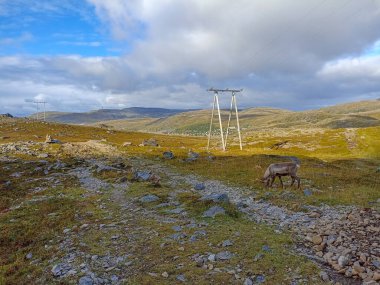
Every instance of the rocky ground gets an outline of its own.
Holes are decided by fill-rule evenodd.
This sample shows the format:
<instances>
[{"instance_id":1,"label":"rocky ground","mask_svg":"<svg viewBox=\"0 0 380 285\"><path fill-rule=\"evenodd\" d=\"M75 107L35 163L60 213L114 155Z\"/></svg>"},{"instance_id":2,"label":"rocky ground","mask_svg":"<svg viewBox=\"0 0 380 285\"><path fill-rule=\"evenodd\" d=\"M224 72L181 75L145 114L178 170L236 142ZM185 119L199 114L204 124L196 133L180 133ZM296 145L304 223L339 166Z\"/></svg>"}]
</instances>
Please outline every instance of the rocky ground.
<instances>
[{"instance_id":1,"label":"rocky ground","mask_svg":"<svg viewBox=\"0 0 380 285\"><path fill-rule=\"evenodd\" d=\"M292 271L284 277L283 284L317 284L321 283L344 284L380 284L380 213L372 209L360 209L353 207L305 206L302 212L294 212L255 198L254 190L228 186L218 181L204 179L195 175L179 173L157 160L150 160L139 157L125 157L115 148L101 141L91 141L84 143L64 143L57 152L50 144L30 142L0 144L1 166L11 172L11 176L22 178L26 173L11 170L14 165L29 162L31 170L43 173L38 185L31 183L29 191L40 195L11 206L4 213L22 208L24 203L32 203L40 199L49 199L49 195L44 196L44 191L50 187L58 187L68 180L85 190L80 198L96 200L96 209L74 217L76 223L62 230L60 234L46 243L45 249L53 254L46 264L30 253L24 257L34 264L46 265L39 283L60 282L77 283L82 285L99 284L134 284L134 276L146 274L146 284L163 283L220 284L217 280L225 280L225 284L260 284L270 280L270 272L262 273L251 272L246 265L238 263L232 265L228 262L239 255L236 247L242 231L230 232L228 238L217 244L213 244L211 235L213 224L211 219L226 215L233 210L227 207L234 207L254 224L263 224L273 226L275 235L291 231L295 245L291 251L306 256L321 267L318 280ZM203 201L210 201L209 207L201 213L202 219L197 218L182 198L185 194ZM253 263L272 251L271 246L264 245L261 252L252 257ZM190 266L196 268L198 277L188 275L185 269ZM198 241L203 242L196 252L186 250ZM152 189L148 192L136 192L139 184ZM63 158L68 155L76 159L74 163L66 164ZM161 262L169 266L163 266L161 271L156 271L156 265ZM4 187L11 188L11 182L4 180ZM55 212L49 214L49 219L55 219ZM292 195L291 190L284 195ZM26 160L22 156L32 157Z\"/></svg>"}]
</instances>

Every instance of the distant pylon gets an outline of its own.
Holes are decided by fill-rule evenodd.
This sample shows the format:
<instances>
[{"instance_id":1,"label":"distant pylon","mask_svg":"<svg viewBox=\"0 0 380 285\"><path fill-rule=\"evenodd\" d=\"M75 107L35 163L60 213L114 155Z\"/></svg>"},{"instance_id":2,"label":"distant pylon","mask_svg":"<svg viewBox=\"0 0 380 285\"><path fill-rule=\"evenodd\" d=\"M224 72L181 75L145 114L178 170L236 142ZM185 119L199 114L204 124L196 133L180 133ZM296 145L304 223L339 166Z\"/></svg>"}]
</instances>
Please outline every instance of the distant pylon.
<instances>
[{"instance_id":1,"label":"distant pylon","mask_svg":"<svg viewBox=\"0 0 380 285\"><path fill-rule=\"evenodd\" d=\"M37 113L36 114L36 119L39 120L39 104L43 104L43 120L46 121L46 103L48 102L42 101L34 101L36 102L32 102L36 104Z\"/></svg>"}]
</instances>

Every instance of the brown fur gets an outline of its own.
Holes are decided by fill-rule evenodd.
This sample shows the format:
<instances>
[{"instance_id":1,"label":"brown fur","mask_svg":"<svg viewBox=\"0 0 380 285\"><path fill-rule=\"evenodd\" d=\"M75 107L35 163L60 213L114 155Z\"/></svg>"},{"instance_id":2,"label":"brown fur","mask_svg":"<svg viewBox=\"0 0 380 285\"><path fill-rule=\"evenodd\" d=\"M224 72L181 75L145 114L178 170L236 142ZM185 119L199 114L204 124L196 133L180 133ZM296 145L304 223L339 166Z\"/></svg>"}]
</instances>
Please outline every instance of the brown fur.
<instances>
[{"instance_id":1,"label":"brown fur","mask_svg":"<svg viewBox=\"0 0 380 285\"><path fill-rule=\"evenodd\" d=\"M278 163L270 164L266 170L262 179L263 183L268 187L272 187L273 184L276 177L278 177L280 181L282 188L284 188L284 186L281 177L284 176L290 176L292 179L291 186L293 186L294 182L297 181L298 186L296 187L300 188L300 179L297 175L297 171L300 166L298 163L294 162L285 162L281 163Z\"/></svg>"}]
</instances>

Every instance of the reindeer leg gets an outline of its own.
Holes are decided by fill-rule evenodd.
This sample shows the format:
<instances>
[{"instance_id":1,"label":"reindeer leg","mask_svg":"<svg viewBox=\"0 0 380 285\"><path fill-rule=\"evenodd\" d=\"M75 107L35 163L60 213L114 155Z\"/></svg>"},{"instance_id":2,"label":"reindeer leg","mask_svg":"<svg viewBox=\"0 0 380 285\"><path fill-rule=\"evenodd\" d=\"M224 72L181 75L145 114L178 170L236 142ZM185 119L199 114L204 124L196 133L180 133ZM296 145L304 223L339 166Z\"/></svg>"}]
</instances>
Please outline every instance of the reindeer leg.
<instances>
[{"instance_id":1,"label":"reindeer leg","mask_svg":"<svg viewBox=\"0 0 380 285\"><path fill-rule=\"evenodd\" d=\"M278 178L279 178L282 189L284 189L284 186L281 176L278 176Z\"/></svg>"},{"instance_id":2,"label":"reindeer leg","mask_svg":"<svg viewBox=\"0 0 380 285\"><path fill-rule=\"evenodd\" d=\"M270 186L268 187L272 187L273 184L276 177L277 176L272 176L270 182Z\"/></svg>"},{"instance_id":3,"label":"reindeer leg","mask_svg":"<svg viewBox=\"0 0 380 285\"><path fill-rule=\"evenodd\" d=\"M297 190L298 189L300 188L300 178L298 177L296 177L298 184Z\"/></svg>"},{"instance_id":4,"label":"reindeer leg","mask_svg":"<svg viewBox=\"0 0 380 285\"><path fill-rule=\"evenodd\" d=\"M292 179L290 187L292 187L295 181L296 180L294 176L291 176L291 180Z\"/></svg>"}]
</instances>

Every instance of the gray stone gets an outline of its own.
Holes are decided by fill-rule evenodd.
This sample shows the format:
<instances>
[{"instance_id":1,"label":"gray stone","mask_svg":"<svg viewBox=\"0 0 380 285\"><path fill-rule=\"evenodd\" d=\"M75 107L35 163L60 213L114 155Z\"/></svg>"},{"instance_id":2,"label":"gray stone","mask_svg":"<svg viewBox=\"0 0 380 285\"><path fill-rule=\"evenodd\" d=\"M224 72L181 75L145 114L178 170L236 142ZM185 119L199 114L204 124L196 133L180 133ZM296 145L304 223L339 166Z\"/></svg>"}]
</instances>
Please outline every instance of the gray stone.
<instances>
[{"instance_id":1,"label":"gray stone","mask_svg":"<svg viewBox=\"0 0 380 285\"><path fill-rule=\"evenodd\" d=\"M265 276L263 275L257 275L255 279L255 283L257 284L264 283L265 281Z\"/></svg>"},{"instance_id":2,"label":"gray stone","mask_svg":"<svg viewBox=\"0 0 380 285\"><path fill-rule=\"evenodd\" d=\"M191 151L189 151L188 154L188 159L187 157L186 161L194 161L198 159L200 155L198 153Z\"/></svg>"},{"instance_id":3,"label":"gray stone","mask_svg":"<svg viewBox=\"0 0 380 285\"><path fill-rule=\"evenodd\" d=\"M152 175L150 171L136 171L134 175L134 179L140 181L148 181Z\"/></svg>"},{"instance_id":4,"label":"gray stone","mask_svg":"<svg viewBox=\"0 0 380 285\"><path fill-rule=\"evenodd\" d=\"M309 189L304 189L304 191L303 191L305 196L310 196L314 193Z\"/></svg>"},{"instance_id":5,"label":"gray stone","mask_svg":"<svg viewBox=\"0 0 380 285\"><path fill-rule=\"evenodd\" d=\"M55 265L54 265L51 271L54 277L59 277L66 274L71 268L70 265L64 263L60 263Z\"/></svg>"},{"instance_id":6,"label":"gray stone","mask_svg":"<svg viewBox=\"0 0 380 285\"><path fill-rule=\"evenodd\" d=\"M372 263L377 269L380 269L380 261L376 260L373 260Z\"/></svg>"},{"instance_id":7,"label":"gray stone","mask_svg":"<svg viewBox=\"0 0 380 285\"><path fill-rule=\"evenodd\" d=\"M223 202L224 202L228 203L229 201L228 195L224 193L222 194L212 194L206 195L200 198L203 201Z\"/></svg>"},{"instance_id":8,"label":"gray stone","mask_svg":"<svg viewBox=\"0 0 380 285\"><path fill-rule=\"evenodd\" d=\"M213 218L217 215L224 215L225 213L225 209L219 206L213 206L203 213L203 217L209 217Z\"/></svg>"},{"instance_id":9,"label":"gray stone","mask_svg":"<svg viewBox=\"0 0 380 285\"><path fill-rule=\"evenodd\" d=\"M89 276L84 276L80 278L78 284L79 285L92 285L94 284L93 279Z\"/></svg>"},{"instance_id":10,"label":"gray stone","mask_svg":"<svg viewBox=\"0 0 380 285\"><path fill-rule=\"evenodd\" d=\"M246 278L243 284L244 285L253 285L253 281L249 278Z\"/></svg>"},{"instance_id":11,"label":"gray stone","mask_svg":"<svg viewBox=\"0 0 380 285\"><path fill-rule=\"evenodd\" d=\"M349 261L349 259L345 256L341 256L338 258L338 262L339 266L343 268L344 267L347 265L348 265Z\"/></svg>"},{"instance_id":12,"label":"gray stone","mask_svg":"<svg viewBox=\"0 0 380 285\"><path fill-rule=\"evenodd\" d=\"M220 252L216 254L216 260L228 260L232 258L233 256L233 254L231 252L227 251L222 251L224 252Z\"/></svg>"},{"instance_id":13,"label":"gray stone","mask_svg":"<svg viewBox=\"0 0 380 285\"><path fill-rule=\"evenodd\" d=\"M139 201L143 203L147 203L154 202L160 200L158 199L160 198L155 195L149 194L147 195L146 195L140 198Z\"/></svg>"},{"instance_id":14,"label":"gray stone","mask_svg":"<svg viewBox=\"0 0 380 285\"><path fill-rule=\"evenodd\" d=\"M26 256L26 259L32 259L33 255L32 253L28 253Z\"/></svg>"},{"instance_id":15,"label":"gray stone","mask_svg":"<svg viewBox=\"0 0 380 285\"><path fill-rule=\"evenodd\" d=\"M182 273L180 276L179 274L176 278L177 280L182 282L186 282L186 279L184 275Z\"/></svg>"},{"instance_id":16,"label":"gray stone","mask_svg":"<svg viewBox=\"0 0 380 285\"><path fill-rule=\"evenodd\" d=\"M172 229L177 232L181 231L182 229L182 227L180 226L173 226Z\"/></svg>"},{"instance_id":17,"label":"gray stone","mask_svg":"<svg viewBox=\"0 0 380 285\"><path fill-rule=\"evenodd\" d=\"M185 211L183 208L178 208L174 209L165 211L168 213L175 214L180 214Z\"/></svg>"},{"instance_id":18,"label":"gray stone","mask_svg":"<svg viewBox=\"0 0 380 285\"><path fill-rule=\"evenodd\" d=\"M323 271L321 271L319 275L322 281L323 280L325 282L329 282L330 280L330 279L327 273Z\"/></svg>"},{"instance_id":19,"label":"gray stone","mask_svg":"<svg viewBox=\"0 0 380 285\"><path fill-rule=\"evenodd\" d=\"M168 151L167 151L163 153L163 157L166 159L174 159L175 157L173 153L174 152Z\"/></svg>"},{"instance_id":20,"label":"gray stone","mask_svg":"<svg viewBox=\"0 0 380 285\"><path fill-rule=\"evenodd\" d=\"M231 246L234 244L229 240L225 240L224 242L223 240L222 246L225 247Z\"/></svg>"},{"instance_id":21,"label":"gray stone","mask_svg":"<svg viewBox=\"0 0 380 285\"><path fill-rule=\"evenodd\" d=\"M264 245L262 248L263 251L267 252L271 252L272 251L270 247L268 245Z\"/></svg>"},{"instance_id":22,"label":"gray stone","mask_svg":"<svg viewBox=\"0 0 380 285\"><path fill-rule=\"evenodd\" d=\"M157 147L158 145L158 143L156 139L150 138L152 139L144 140L142 143L142 145L145 146L153 146Z\"/></svg>"},{"instance_id":23,"label":"gray stone","mask_svg":"<svg viewBox=\"0 0 380 285\"><path fill-rule=\"evenodd\" d=\"M194 189L198 191L203 190L205 189L205 185L202 183L196 183L194 187Z\"/></svg>"},{"instance_id":24,"label":"gray stone","mask_svg":"<svg viewBox=\"0 0 380 285\"><path fill-rule=\"evenodd\" d=\"M174 240L179 241L181 239L182 239L186 237L186 234L182 233L177 233L170 235L169 238Z\"/></svg>"},{"instance_id":25,"label":"gray stone","mask_svg":"<svg viewBox=\"0 0 380 285\"><path fill-rule=\"evenodd\" d=\"M264 256L264 254L260 253L258 254L254 257L254 261L257 262L257 261L262 259Z\"/></svg>"},{"instance_id":26,"label":"gray stone","mask_svg":"<svg viewBox=\"0 0 380 285\"><path fill-rule=\"evenodd\" d=\"M43 153L41 154L39 154L38 157L41 158L48 158L49 156L49 154Z\"/></svg>"}]
</instances>

